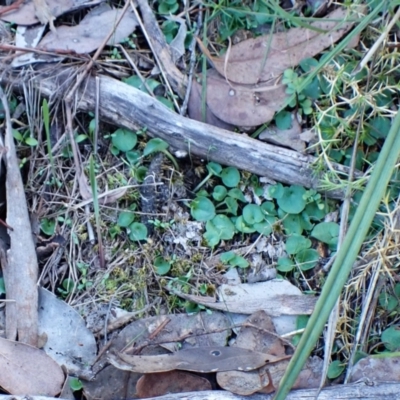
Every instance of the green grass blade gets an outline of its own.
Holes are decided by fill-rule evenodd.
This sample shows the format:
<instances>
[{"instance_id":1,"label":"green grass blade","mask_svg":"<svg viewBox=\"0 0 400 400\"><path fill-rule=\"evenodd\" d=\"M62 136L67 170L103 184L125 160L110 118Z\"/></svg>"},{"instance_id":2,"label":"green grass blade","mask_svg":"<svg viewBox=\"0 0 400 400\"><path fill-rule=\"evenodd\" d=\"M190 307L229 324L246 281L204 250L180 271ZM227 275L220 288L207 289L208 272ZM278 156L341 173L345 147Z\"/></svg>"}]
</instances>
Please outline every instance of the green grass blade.
<instances>
[{"instance_id":1,"label":"green grass blade","mask_svg":"<svg viewBox=\"0 0 400 400\"><path fill-rule=\"evenodd\" d=\"M400 154L400 112L398 112L393 122L387 138L383 146L369 181L342 245L326 281L313 313L302 336L297 349L289 364L274 398L276 400L284 400L297 378L320 335L332 309L341 292L361 248L381 200L384 195L395 166Z\"/></svg>"}]
</instances>

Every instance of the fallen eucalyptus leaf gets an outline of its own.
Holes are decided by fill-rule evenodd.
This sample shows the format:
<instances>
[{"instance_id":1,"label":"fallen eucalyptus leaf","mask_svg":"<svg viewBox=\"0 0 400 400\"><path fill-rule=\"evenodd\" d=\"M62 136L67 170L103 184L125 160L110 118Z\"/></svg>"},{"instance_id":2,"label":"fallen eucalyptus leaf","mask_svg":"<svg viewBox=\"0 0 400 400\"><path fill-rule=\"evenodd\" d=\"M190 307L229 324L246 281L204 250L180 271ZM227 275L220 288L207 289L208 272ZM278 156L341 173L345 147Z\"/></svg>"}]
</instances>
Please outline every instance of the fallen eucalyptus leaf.
<instances>
[{"instance_id":1,"label":"fallen eucalyptus leaf","mask_svg":"<svg viewBox=\"0 0 400 400\"><path fill-rule=\"evenodd\" d=\"M209 372L238 370L247 371L259 368L267 363L271 363L279 361L280 359L271 355L236 347L199 347L190 349L183 350L170 354L154 356L130 356L123 353L114 354L111 352L108 359L110 363L119 369L135 372L147 373L162 372L170 371L175 369L198 372Z\"/></svg>"},{"instance_id":2,"label":"fallen eucalyptus leaf","mask_svg":"<svg viewBox=\"0 0 400 400\"><path fill-rule=\"evenodd\" d=\"M42 350L25 344L0 338L0 386L10 393L16 395L32 395L55 396L61 391L64 380L64 374L60 366Z\"/></svg>"},{"instance_id":3,"label":"fallen eucalyptus leaf","mask_svg":"<svg viewBox=\"0 0 400 400\"><path fill-rule=\"evenodd\" d=\"M50 32L46 35L40 43L40 48L50 51L55 50L72 51L80 54L89 53L97 49L102 43L108 34L115 26L116 21L120 18L122 9L112 9L100 6L86 15L78 25L72 26L67 26L63 25L57 27L57 34ZM132 11L126 11L122 19L107 44L114 45L120 42L131 34L135 29L138 23L134 14Z\"/></svg>"},{"instance_id":4,"label":"fallen eucalyptus leaf","mask_svg":"<svg viewBox=\"0 0 400 400\"><path fill-rule=\"evenodd\" d=\"M213 57L211 61L219 73L230 82L245 84L255 84L277 78L287 69L298 65L301 60L316 55L337 41L348 31L352 28L355 15L350 15L345 8L338 8L321 20L309 24L318 30L302 28L292 28L285 32L279 32L272 35L272 39L267 35L243 41L233 46L224 56L217 58ZM328 31L322 34L316 30Z\"/></svg>"}]
</instances>

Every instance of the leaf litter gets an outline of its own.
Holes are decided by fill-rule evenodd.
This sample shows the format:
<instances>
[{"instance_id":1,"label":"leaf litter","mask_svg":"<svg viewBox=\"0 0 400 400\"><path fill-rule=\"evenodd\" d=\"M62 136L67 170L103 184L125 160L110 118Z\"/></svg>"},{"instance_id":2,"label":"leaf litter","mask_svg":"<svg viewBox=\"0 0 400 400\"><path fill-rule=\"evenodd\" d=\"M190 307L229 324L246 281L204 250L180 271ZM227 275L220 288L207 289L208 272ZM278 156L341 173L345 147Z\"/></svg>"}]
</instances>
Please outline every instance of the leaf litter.
<instances>
[{"instance_id":1,"label":"leaf litter","mask_svg":"<svg viewBox=\"0 0 400 400\"><path fill-rule=\"evenodd\" d=\"M315 56L338 40L352 28L354 15L349 15L345 9L338 8L319 21L311 23L311 29L299 28L292 28L284 32L280 32L252 39L248 39L230 47L224 56L218 57L211 56L203 44L199 41L200 47L207 56L215 69L211 69L206 72L206 104L212 114L226 124L249 127L257 126L270 121L274 115L283 105L287 98L285 86L279 83L279 78L286 69L297 66L304 58ZM201 120L199 113L195 111L195 105L188 104L191 118ZM194 96L190 99L197 104L202 102ZM213 118L208 117L205 122L213 124Z\"/></svg>"},{"instance_id":2,"label":"leaf litter","mask_svg":"<svg viewBox=\"0 0 400 400\"><path fill-rule=\"evenodd\" d=\"M260 68L261 71L256 81L256 75L245 78L241 72L245 64L241 58L236 56L240 56L239 48L230 50L229 57L227 55L225 59L213 59L214 64L218 72L219 71L219 75L211 69L207 75L207 79L216 84L213 85L219 91L233 90L233 93L231 92L229 94L232 97L237 95L242 98L238 100L236 99L229 104L233 111L228 113L221 112L217 118L220 118L221 121L225 121L228 120L227 124L236 124L236 125L255 125L263 122L258 122L257 118L261 120L261 115L264 111L264 119L267 114L269 119L271 114L274 114L274 111L271 113L271 110L279 109L278 102L283 100L279 97L282 96L283 99L283 88L282 85L273 85L272 89L266 86L264 88L258 85L261 85L261 78L266 79L266 81L276 77L278 73L275 69L271 69L271 71L266 71L265 68ZM269 338L267 339L264 337L262 340L259 337L254 341L258 343L262 342L265 344L268 342L268 346L265 346L261 349L256 348L248 349L252 351L265 353L266 348L270 349L271 353L278 357L286 357L287 356L280 340L275 336L273 327L268 323L268 316L266 317L263 314L261 317L260 314L252 315L247 322L253 326L250 330L257 326L255 330L259 335L260 329L268 330L270 333L265 336ZM279 380L277 377L279 374L279 372L273 372L271 369L266 372L265 371L257 371L256 374L258 380L258 385L253 383L249 384L247 380L248 378L244 378L243 384L247 388L247 395L259 390L265 390L267 388L267 391L272 388L272 391L275 383ZM262 106L263 102L268 102L269 101L267 96L265 97L263 95L264 92L270 94L273 93L274 101L277 95L278 103L272 102L268 108L262 109L258 114L252 110L246 115L241 114L239 119L232 122L233 119L238 117L235 114L237 112L238 107L242 107L243 103L241 101L259 102ZM249 307L246 308L246 312L250 313L255 310L261 309L261 303L257 301L253 303L253 300L247 297L235 299L224 308L230 311L232 310L238 311L240 302L243 305L243 303L249 303ZM169 337L169 348L174 347L176 342L181 341L185 334L181 332L185 331L188 336L185 338L192 347L194 342L194 346L201 344L197 343L197 340L190 336L193 333L192 328L188 329L183 329L176 333L175 337ZM165 355L158 356L149 356L148 357L155 357L155 360L174 359L175 356L179 360L178 363L187 363L188 361L184 354L190 354L190 349L176 352L172 357L165 357ZM210 104L208 104L208 93L207 93L207 105L211 110L217 108L217 104L220 106L224 100L224 98L218 96L218 93L216 94L211 92L210 96ZM251 340L245 333L249 331L249 328L242 328L235 344L239 346L240 343L250 343ZM219 294L220 294L220 303L226 302L226 294L229 293L228 299L232 296L230 292L233 290L232 287L222 286L220 287ZM232 380L229 374L223 378L223 375L220 375L220 382L228 381L228 383L223 383L230 387L233 393L240 393L243 391L242 388L229 386ZM206 358L202 359L203 356L198 354L204 347L194 347L194 351L196 352L195 362L207 361L207 365L211 363ZM208 349L215 349L217 352L221 351L223 354L232 350L227 350L227 349L234 349L234 347L231 348L221 347L212 348L209 341L207 341ZM265 53L262 54L262 60L260 54L257 54L255 61L259 63L261 67L264 63ZM310 41L315 39L313 42L315 46L320 45L324 40L315 39L319 35L313 36L310 34ZM136 338L137 336L131 334L124 339L125 347L131 343L134 336ZM287 308L284 311L290 314L298 314L300 311L296 308ZM127 356L132 358L125 358L125 360L129 360L128 364L134 364L136 361L132 361L132 358L135 360L137 359L135 357L141 357L141 356ZM161 326L160 320L165 320L165 317L158 317L152 322ZM247 287L239 285L239 289L245 289L245 292L251 291L254 286ZM312 312L313 302L307 304L308 310L306 313ZM290 53L292 61L297 56L296 50ZM92 361L94 357L93 350L90 351L90 356L86 355L84 357L89 357ZM294 297L290 299L295 301L292 302L297 303L297 300L303 300L301 298ZM235 368L242 365L239 362L233 362L232 365L235 365ZM142 373L148 367L142 365L140 368ZM196 302L197 299L193 297L186 297ZM238 81L235 81L235 73L239 76ZM134 345L131 350L134 349L138 344L137 342L132 344ZM199 304L211 304L207 302L201 303L201 301L197 301ZM80 326L79 323L75 321L72 324ZM216 312L213 313L213 318L219 314ZM265 302L270 300L261 299L265 305ZM253 120L250 117L251 112L253 112ZM347 27L341 28L343 30L349 29ZM279 370L282 375L284 369ZM268 378L266 381L264 378L266 374ZM150 360L142 357L141 360ZM170 379L170 375L167 375L167 380ZM292 47L298 45L291 43ZM256 48L256 44L253 44L254 50ZM49 33L50 39L53 32ZM283 299L283 297L276 298L279 300ZM115 390L115 385L110 385ZM92 46L92 52L96 47ZM303 51L309 51L307 47ZM301 313L304 312L304 308L301 309ZM157 361L157 367L161 367ZM81 343L81 339L78 340L78 343ZM164 342L163 346L168 347ZM253 86L243 86L243 85L253 85ZM139 336L142 335L143 331L142 330ZM226 332L222 337L225 336L226 341ZM225 342L223 342L222 346L225 346ZM239 294L239 291L233 295ZM265 385L263 384L263 380L265 380ZM42 45L47 41L42 42ZM271 55L268 53L268 58ZM249 82L246 81L246 79L249 79ZM266 288L263 286L263 291ZM118 371L113 371L118 374ZM63 32L61 28L61 35ZM173 316L170 316L168 318L172 318ZM152 336L149 329L150 336ZM240 124L237 123L240 120ZM183 361L180 357L183 357ZM234 379L240 379L236 377ZM168 391L169 389L163 389ZM239 354L239 359L240 359L240 354ZM90 48L89 46L86 49ZM171 329L171 325L169 327ZM254 346L257 347L252 343Z\"/></svg>"}]
</instances>

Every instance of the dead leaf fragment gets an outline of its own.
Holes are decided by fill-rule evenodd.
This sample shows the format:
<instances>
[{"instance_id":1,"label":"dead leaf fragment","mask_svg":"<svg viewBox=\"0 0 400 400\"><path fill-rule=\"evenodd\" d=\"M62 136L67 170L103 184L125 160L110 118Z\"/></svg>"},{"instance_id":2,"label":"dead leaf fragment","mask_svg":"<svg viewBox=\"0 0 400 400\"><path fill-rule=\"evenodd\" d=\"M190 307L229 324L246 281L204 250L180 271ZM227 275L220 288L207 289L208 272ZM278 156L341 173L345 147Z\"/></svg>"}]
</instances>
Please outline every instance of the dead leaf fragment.
<instances>
[{"instance_id":1,"label":"dead leaf fragment","mask_svg":"<svg viewBox=\"0 0 400 400\"><path fill-rule=\"evenodd\" d=\"M115 27L115 23L120 17L122 10L118 9L109 9L109 7L102 7L100 11L95 9L88 13L78 25L74 26L61 26L57 27L57 34L50 32L46 35L40 43L40 48L50 51L59 50L68 51L72 51L79 54L89 53L97 49L102 43L111 30ZM136 17L132 11L127 11L108 42L107 45L114 45L120 42L131 34L135 29L137 25Z\"/></svg>"},{"instance_id":2,"label":"dead leaf fragment","mask_svg":"<svg viewBox=\"0 0 400 400\"><path fill-rule=\"evenodd\" d=\"M219 287L218 292L219 301L218 302L213 298L209 298L201 296L189 295L178 292L173 292L183 298L196 303L201 304L214 309L243 314L252 314L257 311L263 310L270 316L310 314L313 311L317 298L313 296L302 294L300 290L289 282L284 280L275 279L270 281L251 284L231 285L224 284Z\"/></svg>"},{"instance_id":3,"label":"dead leaf fragment","mask_svg":"<svg viewBox=\"0 0 400 400\"><path fill-rule=\"evenodd\" d=\"M224 347L200 347L183 350L170 354L154 356L130 356L123 353L114 354L110 353L109 362L117 368L134 372L149 373L170 371L176 369L198 372L208 372L238 370L248 371L258 368L267 363L276 362L277 358L268 354L262 353L240 348Z\"/></svg>"},{"instance_id":4,"label":"dead leaf fragment","mask_svg":"<svg viewBox=\"0 0 400 400\"><path fill-rule=\"evenodd\" d=\"M33 25L40 22L35 12L35 5L33 1L25 1L18 9L0 16L0 19L8 22L12 22L18 25ZM57 0L46 0L50 14L55 17L57 17L67 12L75 11L87 7L91 7L105 1L103 0L65 0L61 1Z\"/></svg>"},{"instance_id":5,"label":"dead leaf fragment","mask_svg":"<svg viewBox=\"0 0 400 400\"><path fill-rule=\"evenodd\" d=\"M261 36L254 39L249 39L233 46L227 54L218 58L212 58L212 62L217 71L229 81L242 84L255 84L277 78L287 69L298 65L301 60L316 55L340 39L354 24L354 15L350 15L345 8L338 8L319 21L309 24L319 30L327 31L327 33L319 33L318 31L304 28L292 28L287 31L273 34L271 40L269 35Z\"/></svg>"},{"instance_id":6,"label":"dead leaf fragment","mask_svg":"<svg viewBox=\"0 0 400 400\"><path fill-rule=\"evenodd\" d=\"M212 389L211 384L207 379L196 375L181 371L170 371L161 373L147 374L143 375L138 381L136 386L137 396L140 398L146 398L160 396L170 393L177 393L210 390Z\"/></svg>"},{"instance_id":7,"label":"dead leaf fragment","mask_svg":"<svg viewBox=\"0 0 400 400\"><path fill-rule=\"evenodd\" d=\"M380 355L379 357L373 356L369 356L362 359L354 366L350 378L350 382L354 382L362 380L366 380L374 382L378 382L399 381L400 373L400 356L391 356L383 357Z\"/></svg>"},{"instance_id":8,"label":"dead leaf fragment","mask_svg":"<svg viewBox=\"0 0 400 400\"><path fill-rule=\"evenodd\" d=\"M51 31L55 34L56 34L56 30L54 26L54 23L55 17L52 13L49 6L46 1L47 0L33 0L33 1L35 8L35 14L41 24L46 25L49 23Z\"/></svg>"},{"instance_id":9,"label":"dead leaf fragment","mask_svg":"<svg viewBox=\"0 0 400 400\"><path fill-rule=\"evenodd\" d=\"M0 338L0 385L9 392L14 395L33 395L54 396L61 392L64 380L64 374L60 366L42 350L19 342L15 342Z\"/></svg>"}]
</instances>

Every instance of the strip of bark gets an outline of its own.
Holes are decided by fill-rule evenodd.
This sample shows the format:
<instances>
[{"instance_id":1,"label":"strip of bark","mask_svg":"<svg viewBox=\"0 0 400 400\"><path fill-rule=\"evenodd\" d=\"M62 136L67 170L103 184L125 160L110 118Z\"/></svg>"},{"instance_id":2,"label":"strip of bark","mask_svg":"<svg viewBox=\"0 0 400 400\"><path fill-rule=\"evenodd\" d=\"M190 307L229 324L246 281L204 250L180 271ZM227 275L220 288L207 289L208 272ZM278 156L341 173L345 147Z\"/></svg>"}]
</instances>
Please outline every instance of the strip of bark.
<instances>
[{"instance_id":1,"label":"strip of bark","mask_svg":"<svg viewBox=\"0 0 400 400\"><path fill-rule=\"evenodd\" d=\"M293 184L315 189L332 198L343 198L344 194L343 190L321 191L321 179L326 170L317 172L313 164L317 161L315 157L262 142L244 135L228 131L180 116L169 109L160 102L146 94L124 83L109 77L101 76L100 81L100 117L104 120L118 126L134 130L146 128L149 136L162 138L170 144L174 149L185 150L189 154L198 156L205 159L234 167L287 184ZM76 71L73 67L66 67L63 71L59 65L57 69L52 68L31 78L32 83L41 91L42 95L49 97L53 100L62 99L73 82ZM90 76L76 95L76 106L79 111L94 111L96 102L95 78ZM334 170L342 179L346 179L348 168L338 164L332 163ZM8 77L8 81L21 88L22 81Z\"/></svg>"},{"instance_id":2,"label":"strip of bark","mask_svg":"<svg viewBox=\"0 0 400 400\"><path fill-rule=\"evenodd\" d=\"M6 335L7 339L20 341L37 347L38 321L38 290L37 286L38 268L37 258L32 236L32 232L23 185L15 149L7 98L0 88L0 94L6 116L6 125L5 146L7 151L5 156L6 166L6 187L7 223L12 229L8 230L10 238L10 248L7 252L7 262L3 269L4 274L7 300L6 307Z\"/></svg>"}]
</instances>

